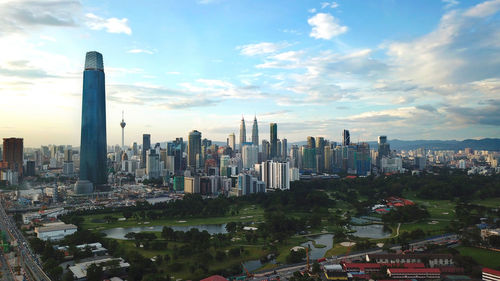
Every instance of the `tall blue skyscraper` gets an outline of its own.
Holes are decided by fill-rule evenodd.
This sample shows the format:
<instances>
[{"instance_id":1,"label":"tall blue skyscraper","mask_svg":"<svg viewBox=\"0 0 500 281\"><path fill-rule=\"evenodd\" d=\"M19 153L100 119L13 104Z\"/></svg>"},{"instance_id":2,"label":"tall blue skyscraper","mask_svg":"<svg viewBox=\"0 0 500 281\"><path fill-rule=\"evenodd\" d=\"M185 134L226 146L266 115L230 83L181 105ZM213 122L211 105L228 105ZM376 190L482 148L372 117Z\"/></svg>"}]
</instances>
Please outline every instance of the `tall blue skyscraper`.
<instances>
[{"instance_id":1,"label":"tall blue skyscraper","mask_svg":"<svg viewBox=\"0 0 500 281\"><path fill-rule=\"evenodd\" d=\"M102 54L94 51L86 53L85 67L83 77L82 110L81 138L80 153L80 175L79 180L76 185L76 192L80 194L93 192L94 186L105 184L107 180L107 164L106 119L105 96L105 78Z\"/></svg>"}]
</instances>

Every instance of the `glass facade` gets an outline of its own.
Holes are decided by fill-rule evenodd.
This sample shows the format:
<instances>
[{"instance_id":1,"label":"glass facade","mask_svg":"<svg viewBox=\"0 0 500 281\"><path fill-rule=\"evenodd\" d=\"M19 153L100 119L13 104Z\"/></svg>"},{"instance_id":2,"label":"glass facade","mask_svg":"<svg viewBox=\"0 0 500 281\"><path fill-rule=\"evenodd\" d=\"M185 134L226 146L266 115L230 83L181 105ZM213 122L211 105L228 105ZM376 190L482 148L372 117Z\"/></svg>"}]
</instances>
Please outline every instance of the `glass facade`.
<instances>
[{"instance_id":1,"label":"glass facade","mask_svg":"<svg viewBox=\"0 0 500 281\"><path fill-rule=\"evenodd\" d=\"M88 52L86 57L85 70L83 76L82 120L81 129L80 164L80 180L87 180L96 185L101 185L106 183L107 179L107 164L106 119L105 96L105 76L103 68L102 55L97 52Z\"/></svg>"}]
</instances>

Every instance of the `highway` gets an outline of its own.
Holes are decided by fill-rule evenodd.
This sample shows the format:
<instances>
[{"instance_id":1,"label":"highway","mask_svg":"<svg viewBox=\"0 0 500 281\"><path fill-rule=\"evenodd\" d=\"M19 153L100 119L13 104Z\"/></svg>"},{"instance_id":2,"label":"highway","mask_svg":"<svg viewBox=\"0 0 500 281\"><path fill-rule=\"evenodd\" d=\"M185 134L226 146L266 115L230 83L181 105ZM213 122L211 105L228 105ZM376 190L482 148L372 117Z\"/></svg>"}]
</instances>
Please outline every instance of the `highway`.
<instances>
[{"instance_id":1,"label":"highway","mask_svg":"<svg viewBox=\"0 0 500 281\"><path fill-rule=\"evenodd\" d=\"M21 265L25 272L30 276L26 276L28 280L37 281L51 281L51 280L42 269L40 262L30 247L28 242L17 227L11 218L6 214L4 207L3 202L4 201L0 200L0 223L2 224L2 228L7 230L12 239L17 241L18 245L18 251L20 255Z\"/></svg>"}]
</instances>

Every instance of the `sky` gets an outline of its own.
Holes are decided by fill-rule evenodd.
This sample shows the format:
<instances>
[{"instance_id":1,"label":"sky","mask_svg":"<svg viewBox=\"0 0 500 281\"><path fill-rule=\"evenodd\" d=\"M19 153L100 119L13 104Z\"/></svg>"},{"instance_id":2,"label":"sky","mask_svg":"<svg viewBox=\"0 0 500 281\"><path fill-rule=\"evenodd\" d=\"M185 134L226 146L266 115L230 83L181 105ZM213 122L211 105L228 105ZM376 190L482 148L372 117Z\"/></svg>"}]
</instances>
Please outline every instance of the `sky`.
<instances>
[{"instance_id":1,"label":"sky","mask_svg":"<svg viewBox=\"0 0 500 281\"><path fill-rule=\"evenodd\" d=\"M458 139L500 137L500 0L483 1L435 0L406 1L376 0L301 1L297 0L150 0L146 1L0 0L0 137L22 137L26 147L53 144L79 145L80 135L83 67L86 52L95 50L103 54L106 82L107 144L119 144L121 140L121 112L125 114L125 143L141 142L143 133L151 133L153 142L163 142L179 137L187 138L189 131L200 130L205 138L223 142L233 131L238 137L240 120L244 115L249 139L254 116L258 118L260 139L269 139L269 122L278 123L278 136L292 142L305 140L307 136L321 136L334 141L340 140L342 129L350 129L352 141L372 141L379 135L387 135L389 139Z\"/></svg>"}]
</instances>

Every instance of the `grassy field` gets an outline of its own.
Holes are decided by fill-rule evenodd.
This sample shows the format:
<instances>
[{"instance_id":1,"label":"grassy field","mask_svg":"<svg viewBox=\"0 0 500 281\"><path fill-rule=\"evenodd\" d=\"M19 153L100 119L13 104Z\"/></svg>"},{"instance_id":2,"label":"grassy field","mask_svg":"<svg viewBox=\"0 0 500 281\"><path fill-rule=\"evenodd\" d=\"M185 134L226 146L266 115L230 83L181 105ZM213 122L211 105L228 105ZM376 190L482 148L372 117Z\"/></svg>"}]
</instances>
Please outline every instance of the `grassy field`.
<instances>
[{"instance_id":1,"label":"grassy field","mask_svg":"<svg viewBox=\"0 0 500 281\"><path fill-rule=\"evenodd\" d=\"M493 208L499 208L500 206L500 197L494 197L492 198L482 199L482 200L480 199L472 201L472 203L483 206Z\"/></svg>"},{"instance_id":2,"label":"grassy field","mask_svg":"<svg viewBox=\"0 0 500 281\"><path fill-rule=\"evenodd\" d=\"M223 224L229 222L247 222L251 221L258 222L263 221L263 211L260 207L256 207L252 205L241 209L238 215L231 216L204 218L173 219L149 220L130 218L124 221L119 221L108 223L104 222L104 217L111 216L117 219L123 218L122 213L104 214L83 216L84 220L82 227L85 229L106 229L122 227L122 228L129 227L143 226L145 222L149 222L145 225L150 226L164 225L167 226L186 226L204 224Z\"/></svg>"},{"instance_id":3,"label":"grassy field","mask_svg":"<svg viewBox=\"0 0 500 281\"><path fill-rule=\"evenodd\" d=\"M325 253L325 257L329 257L344 254L348 252L349 247L345 247L341 245L339 244L341 243L336 243L338 244L334 244L334 246Z\"/></svg>"},{"instance_id":4,"label":"grassy field","mask_svg":"<svg viewBox=\"0 0 500 281\"><path fill-rule=\"evenodd\" d=\"M483 266L495 269L500 269L500 252L492 251L484 249L472 247L461 246L454 248L459 251L461 255L466 256L472 257L477 263Z\"/></svg>"}]
</instances>

